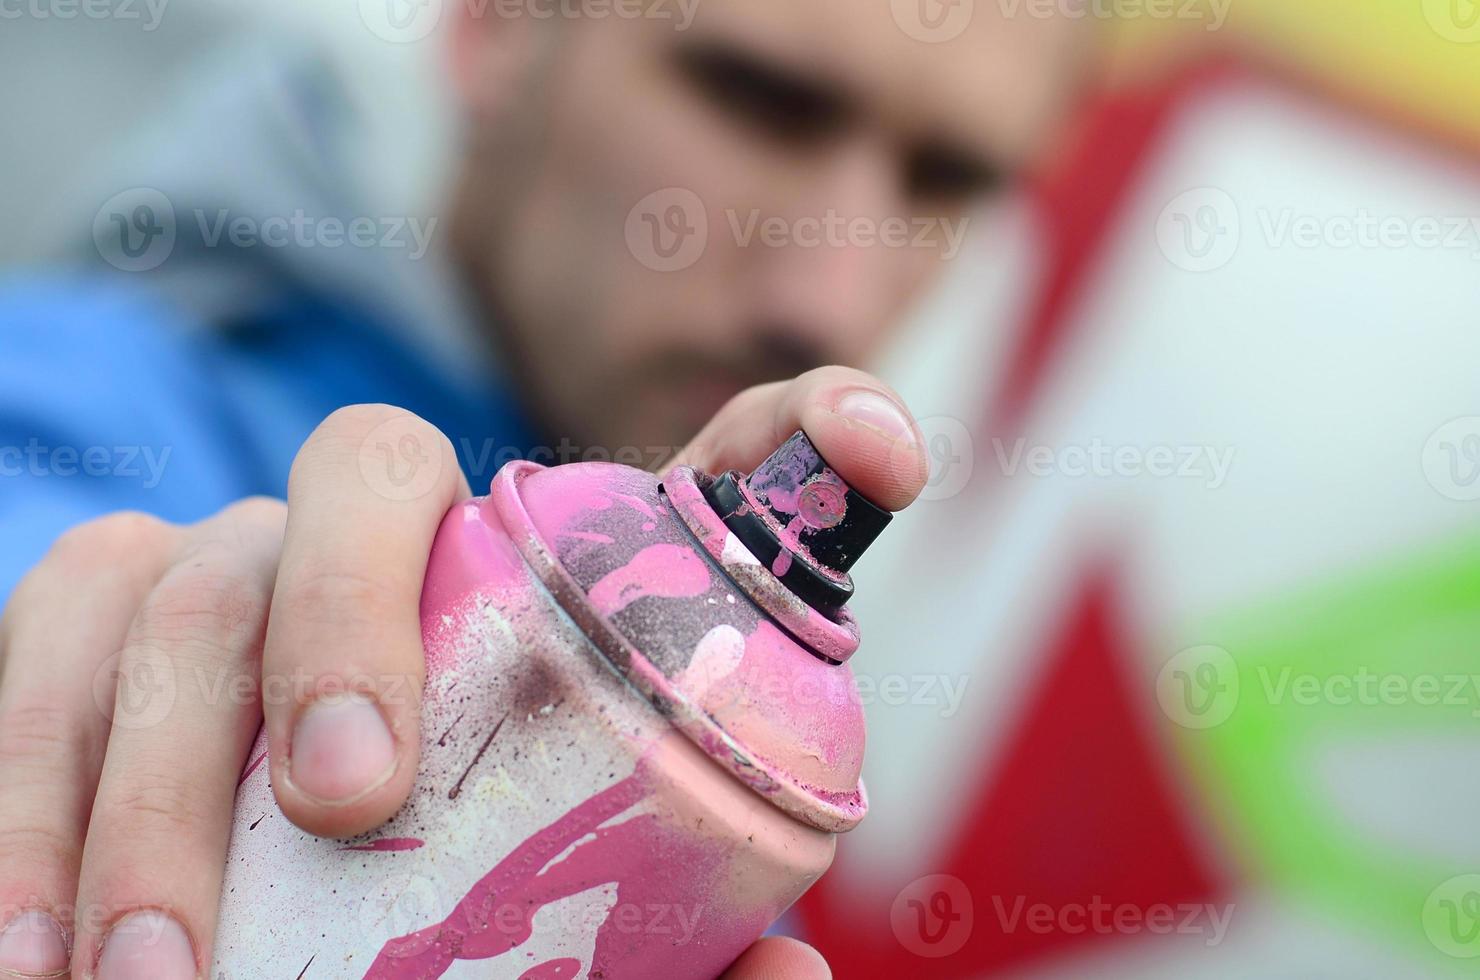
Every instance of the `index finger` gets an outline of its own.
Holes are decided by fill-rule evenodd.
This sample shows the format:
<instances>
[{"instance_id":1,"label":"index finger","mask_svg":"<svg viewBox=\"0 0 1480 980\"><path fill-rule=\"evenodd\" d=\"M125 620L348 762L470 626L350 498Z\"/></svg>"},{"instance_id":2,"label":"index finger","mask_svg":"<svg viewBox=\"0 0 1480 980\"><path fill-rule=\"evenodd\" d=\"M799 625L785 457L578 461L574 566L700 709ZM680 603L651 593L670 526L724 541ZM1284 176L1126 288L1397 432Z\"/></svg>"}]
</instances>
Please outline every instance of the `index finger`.
<instances>
[{"instance_id":1,"label":"index finger","mask_svg":"<svg viewBox=\"0 0 1480 980\"><path fill-rule=\"evenodd\" d=\"M750 389L729 402L674 461L716 474L729 469L750 470L799 429L804 431L825 460L853 489L881 508L899 512L915 500L925 487L929 472L920 431L899 396L877 379L862 371L840 367L824 367L791 380Z\"/></svg>"},{"instance_id":2,"label":"index finger","mask_svg":"<svg viewBox=\"0 0 1480 980\"><path fill-rule=\"evenodd\" d=\"M769 937L756 941L730 968L720 980L830 980L832 972L820 954L814 949L796 940L785 937Z\"/></svg>"},{"instance_id":3,"label":"index finger","mask_svg":"<svg viewBox=\"0 0 1480 980\"><path fill-rule=\"evenodd\" d=\"M433 426L409 412L386 406L356 406L334 412L309 438L295 460L289 482L287 525L264 651L263 701L274 792L284 814L301 828L323 836L348 836L369 830L393 816L411 792L419 760L420 700L424 671L419 605L428 556L441 521L455 503L470 496L450 442Z\"/></svg>"}]
</instances>

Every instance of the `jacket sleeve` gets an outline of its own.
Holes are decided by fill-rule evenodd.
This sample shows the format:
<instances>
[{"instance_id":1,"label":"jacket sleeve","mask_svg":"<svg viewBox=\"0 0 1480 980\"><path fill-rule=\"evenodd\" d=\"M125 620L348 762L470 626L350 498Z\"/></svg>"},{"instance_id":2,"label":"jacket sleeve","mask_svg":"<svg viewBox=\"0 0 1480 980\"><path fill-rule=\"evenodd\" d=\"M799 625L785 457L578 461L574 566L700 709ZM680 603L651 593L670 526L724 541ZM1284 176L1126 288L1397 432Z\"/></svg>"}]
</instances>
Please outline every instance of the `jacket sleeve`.
<instances>
[{"instance_id":1,"label":"jacket sleeve","mask_svg":"<svg viewBox=\"0 0 1480 980\"><path fill-rule=\"evenodd\" d=\"M46 280L0 286L0 603L65 529L115 510L143 511L174 521L196 521L252 490L250 479L232 459L230 416L215 399L188 322L137 287Z\"/></svg>"}]
</instances>

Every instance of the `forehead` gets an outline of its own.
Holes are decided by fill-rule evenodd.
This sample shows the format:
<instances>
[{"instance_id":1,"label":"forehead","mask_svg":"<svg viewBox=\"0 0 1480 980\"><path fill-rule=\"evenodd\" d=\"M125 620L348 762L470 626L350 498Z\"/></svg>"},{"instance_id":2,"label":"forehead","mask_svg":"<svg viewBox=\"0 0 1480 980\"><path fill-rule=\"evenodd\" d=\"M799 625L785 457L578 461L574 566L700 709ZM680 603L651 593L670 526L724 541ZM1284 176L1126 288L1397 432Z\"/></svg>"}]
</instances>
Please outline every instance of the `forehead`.
<instances>
[{"instance_id":1,"label":"forehead","mask_svg":"<svg viewBox=\"0 0 1480 980\"><path fill-rule=\"evenodd\" d=\"M689 38L741 44L842 89L873 122L904 132L944 136L997 158L1020 162L1036 149L1076 89L1087 50L1087 21L1040 15L1042 5L1002 3L998 0L665 0L670 4L693 3Z\"/></svg>"}]
</instances>

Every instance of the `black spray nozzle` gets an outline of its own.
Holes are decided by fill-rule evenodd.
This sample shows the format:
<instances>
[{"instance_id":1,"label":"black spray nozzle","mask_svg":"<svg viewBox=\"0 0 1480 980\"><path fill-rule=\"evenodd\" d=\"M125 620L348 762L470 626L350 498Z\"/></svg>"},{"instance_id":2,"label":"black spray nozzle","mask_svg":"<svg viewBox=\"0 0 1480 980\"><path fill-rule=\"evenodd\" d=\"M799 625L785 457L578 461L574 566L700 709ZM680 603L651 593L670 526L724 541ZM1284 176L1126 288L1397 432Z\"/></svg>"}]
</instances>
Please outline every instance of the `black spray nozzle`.
<instances>
[{"instance_id":1,"label":"black spray nozzle","mask_svg":"<svg viewBox=\"0 0 1480 980\"><path fill-rule=\"evenodd\" d=\"M796 433L747 477L733 471L716 479L705 491L710 503L744 545L798 596L823 612L833 612L845 605L854 591L848 571L890 522L893 516L856 492L830 468L804 433Z\"/></svg>"}]
</instances>

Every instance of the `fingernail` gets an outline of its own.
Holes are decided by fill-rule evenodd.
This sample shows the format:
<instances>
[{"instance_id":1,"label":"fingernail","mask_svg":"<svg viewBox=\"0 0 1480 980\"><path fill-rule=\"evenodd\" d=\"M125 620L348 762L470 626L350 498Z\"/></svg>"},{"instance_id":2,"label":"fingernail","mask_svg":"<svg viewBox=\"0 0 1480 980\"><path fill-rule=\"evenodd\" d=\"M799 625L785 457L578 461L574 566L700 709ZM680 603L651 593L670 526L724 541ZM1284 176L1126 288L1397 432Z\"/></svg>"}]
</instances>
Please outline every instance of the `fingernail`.
<instances>
[{"instance_id":1,"label":"fingernail","mask_svg":"<svg viewBox=\"0 0 1480 980\"><path fill-rule=\"evenodd\" d=\"M293 737L289 761L290 778L297 788L319 801L332 804L351 803L386 782L394 770L396 759L394 739L378 706L370 697L357 693L327 695L314 703L300 716Z\"/></svg>"},{"instance_id":2,"label":"fingernail","mask_svg":"<svg viewBox=\"0 0 1480 980\"><path fill-rule=\"evenodd\" d=\"M197 963L194 948L184 928L172 916L156 911L143 911L131 914L118 922L104 939L96 971L97 980L191 980L197 976Z\"/></svg>"},{"instance_id":3,"label":"fingernail","mask_svg":"<svg viewBox=\"0 0 1480 980\"><path fill-rule=\"evenodd\" d=\"M39 910L28 910L13 918L0 932L0 976L29 978L63 976L68 970L70 958L65 933L51 916Z\"/></svg>"},{"instance_id":4,"label":"fingernail","mask_svg":"<svg viewBox=\"0 0 1480 980\"><path fill-rule=\"evenodd\" d=\"M874 391L860 389L848 393L837 402L835 409L836 413L881 432L892 439L901 441L912 448L916 442L915 428L906 414L894 401Z\"/></svg>"}]
</instances>

